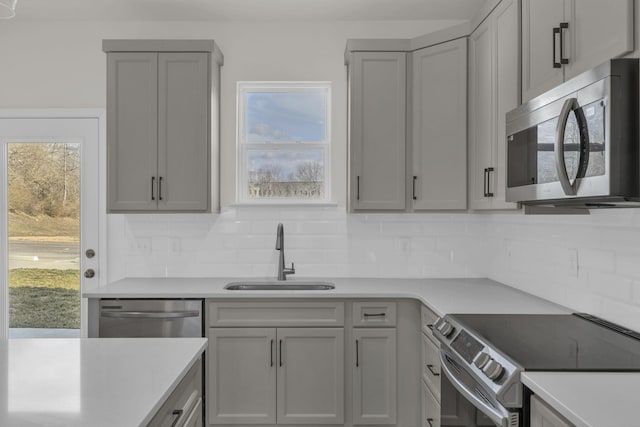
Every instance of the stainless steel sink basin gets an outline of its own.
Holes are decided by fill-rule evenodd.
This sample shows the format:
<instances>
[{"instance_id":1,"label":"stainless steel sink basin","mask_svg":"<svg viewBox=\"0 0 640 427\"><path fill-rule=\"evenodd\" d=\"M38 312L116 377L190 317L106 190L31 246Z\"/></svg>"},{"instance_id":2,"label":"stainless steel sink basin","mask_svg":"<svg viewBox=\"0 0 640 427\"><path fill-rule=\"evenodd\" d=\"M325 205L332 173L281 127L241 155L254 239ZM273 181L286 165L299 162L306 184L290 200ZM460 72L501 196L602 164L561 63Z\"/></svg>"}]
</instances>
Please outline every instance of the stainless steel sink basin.
<instances>
[{"instance_id":1,"label":"stainless steel sink basin","mask_svg":"<svg viewBox=\"0 0 640 427\"><path fill-rule=\"evenodd\" d=\"M250 281L252 282L233 282L226 285L223 289L230 290L330 290L335 289L335 285L333 283L325 282L305 282L301 282L289 281L280 283L280 282L267 281L261 282L255 281L257 282Z\"/></svg>"}]
</instances>

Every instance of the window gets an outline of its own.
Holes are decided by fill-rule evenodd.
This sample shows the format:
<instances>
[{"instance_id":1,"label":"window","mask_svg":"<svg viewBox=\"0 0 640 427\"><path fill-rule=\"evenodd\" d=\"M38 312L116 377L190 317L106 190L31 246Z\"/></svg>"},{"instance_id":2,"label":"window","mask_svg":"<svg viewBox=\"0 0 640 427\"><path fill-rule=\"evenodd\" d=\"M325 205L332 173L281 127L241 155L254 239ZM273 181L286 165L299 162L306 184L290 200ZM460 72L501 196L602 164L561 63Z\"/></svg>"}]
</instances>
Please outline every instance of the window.
<instances>
[{"instance_id":1,"label":"window","mask_svg":"<svg viewBox=\"0 0 640 427\"><path fill-rule=\"evenodd\" d=\"M239 82L238 87L238 202L250 203L326 202L330 200L330 82Z\"/></svg>"}]
</instances>

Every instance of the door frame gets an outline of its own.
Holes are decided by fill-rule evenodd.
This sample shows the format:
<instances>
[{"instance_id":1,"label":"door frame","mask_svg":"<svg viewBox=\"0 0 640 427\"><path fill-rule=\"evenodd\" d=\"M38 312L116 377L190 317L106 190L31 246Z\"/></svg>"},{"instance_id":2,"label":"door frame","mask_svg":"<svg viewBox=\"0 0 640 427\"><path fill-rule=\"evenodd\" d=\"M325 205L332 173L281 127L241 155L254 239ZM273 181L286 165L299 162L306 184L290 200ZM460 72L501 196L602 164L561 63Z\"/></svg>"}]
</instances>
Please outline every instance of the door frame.
<instances>
[{"instance_id":1,"label":"door frame","mask_svg":"<svg viewBox=\"0 0 640 427\"><path fill-rule=\"evenodd\" d=\"M106 204L106 155L106 110L97 108L55 108L33 109L29 108L9 109L0 108L0 119L88 119L98 119L98 125L99 201L98 216L98 237L99 241L98 250L100 255L98 263L98 286L104 286L107 282L107 227ZM6 284L0 287L0 310L0 339L6 339L8 335L8 322L9 318L8 301L8 239L0 239L0 282ZM0 196L0 235L8 236L8 223L6 214L8 206L7 194L4 190ZM88 337L88 305L86 300L81 297L81 324L80 331L83 338ZM4 185L4 172L0 176L0 186ZM5 166L0 166L2 172Z\"/></svg>"}]
</instances>

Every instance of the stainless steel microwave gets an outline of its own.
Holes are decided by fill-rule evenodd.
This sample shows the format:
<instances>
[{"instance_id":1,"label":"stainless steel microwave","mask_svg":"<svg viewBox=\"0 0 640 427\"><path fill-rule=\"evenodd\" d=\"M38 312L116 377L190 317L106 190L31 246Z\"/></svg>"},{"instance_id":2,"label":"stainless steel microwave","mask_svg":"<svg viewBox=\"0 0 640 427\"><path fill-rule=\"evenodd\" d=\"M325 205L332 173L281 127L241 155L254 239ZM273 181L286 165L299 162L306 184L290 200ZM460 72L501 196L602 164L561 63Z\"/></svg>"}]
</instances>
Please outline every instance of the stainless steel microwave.
<instances>
[{"instance_id":1,"label":"stainless steel microwave","mask_svg":"<svg viewBox=\"0 0 640 427\"><path fill-rule=\"evenodd\" d=\"M640 206L639 105L638 59L613 59L564 83L509 112L506 117L507 158L506 183L506 200L525 204L591 208L608 207Z\"/></svg>"}]
</instances>

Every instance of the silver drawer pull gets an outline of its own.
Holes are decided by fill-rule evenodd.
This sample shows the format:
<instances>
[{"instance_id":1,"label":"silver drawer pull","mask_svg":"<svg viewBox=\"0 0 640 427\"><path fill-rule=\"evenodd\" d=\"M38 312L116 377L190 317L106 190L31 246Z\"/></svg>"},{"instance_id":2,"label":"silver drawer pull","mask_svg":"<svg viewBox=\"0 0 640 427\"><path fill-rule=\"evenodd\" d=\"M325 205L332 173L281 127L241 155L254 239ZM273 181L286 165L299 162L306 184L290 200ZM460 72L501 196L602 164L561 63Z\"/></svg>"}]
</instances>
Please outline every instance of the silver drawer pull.
<instances>
[{"instance_id":1,"label":"silver drawer pull","mask_svg":"<svg viewBox=\"0 0 640 427\"><path fill-rule=\"evenodd\" d=\"M385 317L386 315L386 313L364 313L364 317Z\"/></svg>"},{"instance_id":2,"label":"silver drawer pull","mask_svg":"<svg viewBox=\"0 0 640 427\"><path fill-rule=\"evenodd\" d=\"M142 318L165 319L169 319L193 317L197 317L201 314L197 311L184 311L162 312L126 311L101 311L101 317L118 318Z\"/></svg>"}]
</instances>

